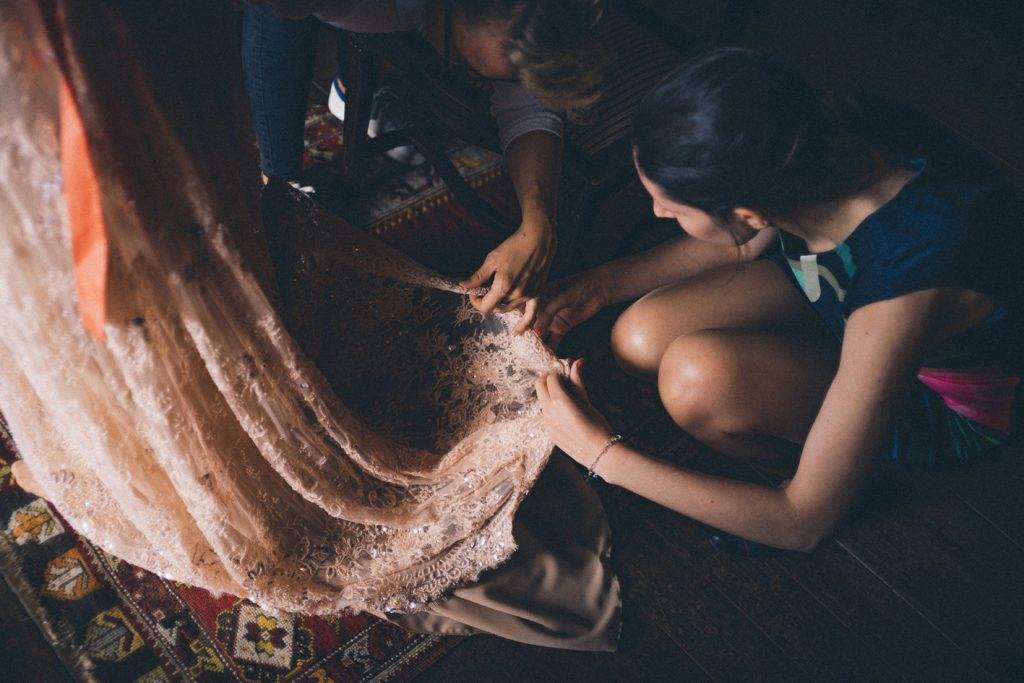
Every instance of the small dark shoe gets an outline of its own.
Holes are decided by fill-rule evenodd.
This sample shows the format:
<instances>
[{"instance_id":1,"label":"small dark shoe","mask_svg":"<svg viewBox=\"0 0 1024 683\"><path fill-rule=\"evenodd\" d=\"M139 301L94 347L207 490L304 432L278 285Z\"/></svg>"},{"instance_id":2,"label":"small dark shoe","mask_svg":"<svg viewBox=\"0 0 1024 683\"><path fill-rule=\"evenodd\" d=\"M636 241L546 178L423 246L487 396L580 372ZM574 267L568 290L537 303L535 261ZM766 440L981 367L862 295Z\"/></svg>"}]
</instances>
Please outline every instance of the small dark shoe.
<instances>
[{"instance_id":1,"label":"small dark shoe","mask_svg":"<svg viewBox=\"0 0 1024 683\"><path fill-rule=\"evenodd\" d=\"M764 556L782 553L781 549L776 548L751 541L714 529L709 536L710 543L719 551L734 555L752 557Z\"/></svg>"}]
</instances>

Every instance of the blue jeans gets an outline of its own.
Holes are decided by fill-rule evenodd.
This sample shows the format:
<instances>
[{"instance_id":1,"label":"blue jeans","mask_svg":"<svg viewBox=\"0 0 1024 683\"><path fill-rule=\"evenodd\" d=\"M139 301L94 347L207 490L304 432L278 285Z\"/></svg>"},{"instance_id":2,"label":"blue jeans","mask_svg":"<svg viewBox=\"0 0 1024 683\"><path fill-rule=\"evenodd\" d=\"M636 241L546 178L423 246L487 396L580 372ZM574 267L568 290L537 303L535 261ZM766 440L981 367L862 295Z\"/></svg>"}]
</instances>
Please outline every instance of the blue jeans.
<instances>
[{"instance_id":1,"label":"blue jeans","mask_svg":"<svg viewBox=\"0 0 1024 683\"><path fill-rule=\"evenodd\" d=\"M287 180L298 180L302 177L303 136L309 92L314 73L318 34L322 23L313 16L299 21L277 17L268 5L247 5L244 11L242 35L242 57L245 86L250 102L252 120L259 147L261 167L264 174ZM344 33L339 30L338 43L339 69L343 58Z\"/></svg>"}]
</instances>

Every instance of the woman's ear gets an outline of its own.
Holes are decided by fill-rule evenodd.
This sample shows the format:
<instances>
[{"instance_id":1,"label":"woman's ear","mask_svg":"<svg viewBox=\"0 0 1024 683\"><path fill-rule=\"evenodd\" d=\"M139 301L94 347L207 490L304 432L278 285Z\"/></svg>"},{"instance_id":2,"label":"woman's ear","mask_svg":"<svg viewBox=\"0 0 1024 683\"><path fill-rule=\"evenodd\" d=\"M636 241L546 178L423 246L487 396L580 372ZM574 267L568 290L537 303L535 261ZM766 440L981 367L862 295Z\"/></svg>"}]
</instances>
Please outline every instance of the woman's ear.
<instances>
[{"instance_id":1,"label":"woman's ear","mask_svg":"<svg viewBox=\"0 0 1024 683\"><path fill-rule=\"evenodd\" d=\"M738 207L733 210L735 217L755 230L762 230L771 226L771 223L764 214L759 211L742 207Z\"/></svg>"}]
</instances>

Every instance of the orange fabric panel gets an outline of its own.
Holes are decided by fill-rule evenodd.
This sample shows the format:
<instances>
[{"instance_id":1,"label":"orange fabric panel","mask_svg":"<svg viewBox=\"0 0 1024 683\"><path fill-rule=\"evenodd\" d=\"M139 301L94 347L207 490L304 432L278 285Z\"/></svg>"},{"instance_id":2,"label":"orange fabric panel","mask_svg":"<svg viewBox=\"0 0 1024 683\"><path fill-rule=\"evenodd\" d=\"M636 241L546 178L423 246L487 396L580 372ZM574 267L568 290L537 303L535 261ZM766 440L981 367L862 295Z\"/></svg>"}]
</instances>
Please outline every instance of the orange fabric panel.
<instances>
[{"instance_id":1,"label":"orange fabric panel","mask_svg":"<svg viewBox=\"0 0 1024 683\"><path fill-rule=\"evenodd\" d=\"M103 328L106 316L106 284L108 265L108 242L98 179L88 146L84 124L76 101L66 80L62 80L60 87L60 136L63 191L68 211L79 314L87 331L98 340L105 340Z\"/></svg>"}]
</instances>

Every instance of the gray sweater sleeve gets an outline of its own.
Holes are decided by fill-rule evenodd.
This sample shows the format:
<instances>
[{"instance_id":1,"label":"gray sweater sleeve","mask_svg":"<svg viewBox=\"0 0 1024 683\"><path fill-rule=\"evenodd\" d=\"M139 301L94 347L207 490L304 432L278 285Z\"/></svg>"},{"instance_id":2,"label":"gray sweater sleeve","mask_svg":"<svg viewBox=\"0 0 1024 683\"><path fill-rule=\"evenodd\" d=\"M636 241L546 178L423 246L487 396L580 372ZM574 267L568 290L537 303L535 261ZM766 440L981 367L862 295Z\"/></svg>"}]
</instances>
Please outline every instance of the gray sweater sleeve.
<instances>
[{"instance_id":1,"label":"gray sweater sleeve","mask_svg":"<svg viewBox=\"0 0 1024 683\"><path fill-rule=\"evenodd\" d=\"M540 130L549 132L561 138L563 134L564 126L563 119L559 112L543 104L534 93L530 92L522 82L496 82L491 98L491 111L497 123L502 150L505 151L514 140L526 133Z\"/></svg>"},{"instance_id":2,"label":"gray sweater sleeve","mask_svg":"<svg viewBox=\"0 0 1024 683\"><path fill-rule=\"evenodd\" d=\"M409 30L418 26L423 20L424 0L327 0L318 10L317 17L325 22L349 31L367 33L374 33ZM546 131L562 137L564 126L562 116L555 110L546 106L520 82L496 82L491 98L491 112L497 123L501 146L504 151L517 138L526 133L538 130Z\"/></svg>"}]
</instances>

